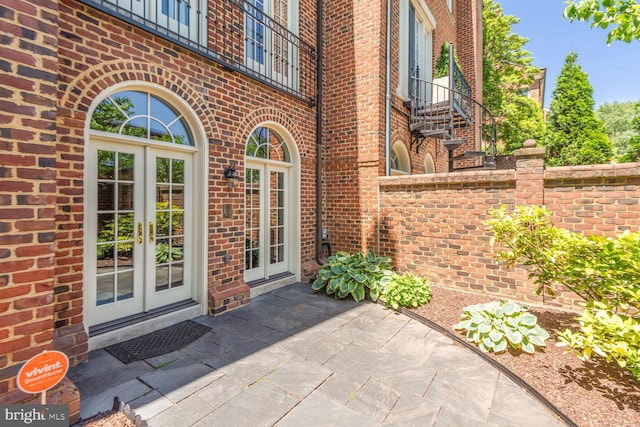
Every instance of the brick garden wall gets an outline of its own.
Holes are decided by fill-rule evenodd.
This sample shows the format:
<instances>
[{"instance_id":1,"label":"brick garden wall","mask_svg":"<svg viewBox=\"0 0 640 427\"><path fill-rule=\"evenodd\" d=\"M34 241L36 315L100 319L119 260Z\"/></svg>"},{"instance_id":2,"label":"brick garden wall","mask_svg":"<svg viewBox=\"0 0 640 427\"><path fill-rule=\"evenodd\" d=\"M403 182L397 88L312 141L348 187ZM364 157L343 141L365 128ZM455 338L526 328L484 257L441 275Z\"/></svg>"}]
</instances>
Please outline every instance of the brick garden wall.
<instances>
[{"instance_id":1,"label":"brick garden wall","mask_svg":"<svg viewBox=\"0 0 640 427\"><path fill-rule=\"evenodd\" d=\"M517 151L517 170L480 171L418 176L380 178L380 252L392 257L398 271L408 271L442 285L493 294L499 297L578 308L572 293L560 292L556 300L546 300L534 294L535 287L527 277L527 271L522 267L510 269L495 263L489 244L490 236L482 223L489 218L489 210L505 204L509 209L517 205L534 204L544 205L552 211L554 223L560 227L575 231L613 236L625 230L640 231L640 163L630 164L542 168L543 149L528 148Z\"/></svg>"}]
</instances>

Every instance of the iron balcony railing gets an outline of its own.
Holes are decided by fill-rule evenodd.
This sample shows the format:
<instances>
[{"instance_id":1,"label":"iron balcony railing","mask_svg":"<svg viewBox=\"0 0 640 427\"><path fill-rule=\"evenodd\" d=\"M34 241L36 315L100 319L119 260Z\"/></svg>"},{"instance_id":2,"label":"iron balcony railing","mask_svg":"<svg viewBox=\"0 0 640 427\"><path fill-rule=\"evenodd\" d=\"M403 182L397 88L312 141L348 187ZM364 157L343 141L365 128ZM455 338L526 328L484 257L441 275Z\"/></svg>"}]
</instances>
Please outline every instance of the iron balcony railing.
<instances>
[{"instance_id":1,"label":"iron balcony railing","mask_svg":"<svg viewBox=\"0 0 640 427\"><path fill-rule=\"evenodd\" d=\"M294 31L298 24L297 17L289 17L286 10L278 11L276 19L261 7L262 2L239 0L78 0L84 3L204 56L231 70L237 71L273 87L312 103L316 95L316 48L302 39Z\"/></svg>"},{"instance_id":2,"label":"iron balcony railing","mask_svg":"<svg viewBox=\"0 0 640 427\"><path fill-rule=\"evenodd\" d=\"M445 147L449 150L450 170L453 170L453 161L483 157L482 166L488 168L495 167L496 143L496 130L495 119L487 108L473 98L471 88L455 61L453 44L449 45L449 71L448 76L431 81L420 78L420 71L417 66L411 78L410 102L406 105L410 107L409 129L412 134L411 146L418 150L423 142L428 138L441 139ZM466 161L464 167L474 167L474 161Z\"/></svg>"},{"instance_id":3,"label":"iron balcony railing","mask_svg":"<svg viewBox=\"0 0 640 427\"><path fill-rule=\"evenodd\" d=\"M483 166L488 168L495 167L496 143L496 120L488 109L469 95L470 91L465 93L416 77L412 77L411 110L409 127L412 134L416 136L412 145L417 143L417 150L422 140L428 138L442 139L447 147L447 140L462 138L466 139L468 143L456 150L457 156L452 160L457 160L470 157L484 156Z\"/></svg>"}]
</instances>

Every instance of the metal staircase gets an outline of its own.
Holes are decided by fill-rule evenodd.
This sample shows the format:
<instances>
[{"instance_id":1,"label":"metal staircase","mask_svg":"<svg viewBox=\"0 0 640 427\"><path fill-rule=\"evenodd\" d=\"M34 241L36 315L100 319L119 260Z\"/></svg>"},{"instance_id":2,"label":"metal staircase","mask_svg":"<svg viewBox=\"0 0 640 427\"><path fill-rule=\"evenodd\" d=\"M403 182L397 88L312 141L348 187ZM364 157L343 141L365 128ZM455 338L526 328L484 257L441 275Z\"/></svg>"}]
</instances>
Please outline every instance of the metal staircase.
<instances>
[{"instance_id":1,"label":"metal staircase","mask_svg":"<svg viewBox=\"0 0 640 427\"><path fill-rule=\"evenodd\" d=\"M418 152L422 144L430 140L441 141L448 152L449 170L473 168L495 169L496 139L496 131L495 120L487 108L473 98L471 88L454 60L453 46L451 43L449 58L449 76L431 81L424 80L419 77L419 69L416 69L411 79L411 92L409 129L411 133L411 148Z\"/></svg>"}]
</instances>

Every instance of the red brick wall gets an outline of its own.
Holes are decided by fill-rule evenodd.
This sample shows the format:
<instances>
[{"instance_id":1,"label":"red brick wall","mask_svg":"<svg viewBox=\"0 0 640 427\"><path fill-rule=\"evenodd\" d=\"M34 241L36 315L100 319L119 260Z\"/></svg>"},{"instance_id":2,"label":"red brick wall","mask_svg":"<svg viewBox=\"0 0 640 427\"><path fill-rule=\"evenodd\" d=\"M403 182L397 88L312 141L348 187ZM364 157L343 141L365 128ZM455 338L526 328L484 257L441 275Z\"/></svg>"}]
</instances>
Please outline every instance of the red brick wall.
<instances>
[{"instance_id":1,"label":"red brick wall","mask_svg":"<svg viewBox=\"0 0 640 427\"><path fill-rule=\"evenodd\" d=\"M221 176L223 167L233 158L242 169L245 142L254 126L265 121L274 121L289 130L298 146L301 163L301 242L313 242L315 218L315 112L311 106L235 73L226 71L199 56L71 0L31 3L0 0L0 42L3 47L0 86L0 197L3 207L0 212L0 394L6 403L20 400L12 380L21 362L44 349L58 348L66 352L74 364L86 359L87 341L84 324L83 289L83 196L85 127L89 105L104 90L117 83L131 81L149 82L170 89L184 98L199 117L209 137L209 180L208 231L209 235L207 276L211 313L220 313L248 302L248 289L242 279L244 253L243 193L241 188L229 189ZM315 39L315 1L301 1L301 32L307 41ZM314 244L303 244L300 256L302 263L314 259ZM222 204L232 203L235 214L231 220L222 218ZM224 250L232 256L232 261L225 265L219 253Z\"/></svg>"},{"instance_id":2,"label":"red brick wall","mask_svg":"<svg viewBox=\"0 0 640 427\"><path fill-rule=\"evenodd\" d=\"M0 42L2 53L0 60L0 206L0 328L0 401L19 401L26 396L16 389L14 379L20 363L41 352L53 348L55 203L56 193L56 157L55 144L56 134L57 32L58 13L56 1L43 1L37 3L0 0Z\"/></svg>"},{"instance_id":3,"label":"red brick wall","mask_svg":"<svg viewBox=\"0 0 640 427\"><path fill-rule=\"evenodd\" d=\"M68 0L63 0L60 7L61 15L59 48L60 64L58 153L59 157L57 258L58 286L65 288L57 296L56 326L60 329L72 327L82 323L82 225L83 209L82 188L84 129L89 104L105 89L117 83L136 80L161 85L181 95L196 113L203 124L209 138L208 279L211 313L218 314L248 302L248 289L243 281L244 257L244 218L242 212L244 197L242 187L228 188L222 177L223 166L234 160L242 171L245 142L254 127L263 121L276 121L290 131L300 151L302 164L301 199L314 200L315 128L315 110L307 104L266 87L237 73L231 73L202 57L93 9ZM315 216L309 204L301 213L301 241L313 241ZM302 248L301 258L303 262L314 258L313 245ZM234 215L230 220L222 217L222 205L232 203ZM226 251L231 257L231 262L225 264L220 251ZM306 10L313 2L303 1L300 7ZM306 34L312 40L315 34ZM307 10L303 15L311 18ZM309 28L306 22L300 27Z\"/></svg>"},{"instance_id":4,"label":"red brick wall","mask_svg":"<svg viewBox=\"0 0 640 427\"><path fill-rule=\"evenodd\" d=\"M381 222L380 227L382 253L392 257L396 269L425 277L434 283L493 294L497 297L578 308L576 298L568 291L562 289L555 301L534 295L535 286L527 277L527 271L522 267L510 269L498 264L493 257L489 242L491 236L482 223L489 218L489 210L505 205L509 208L527 203L543 204L553 212L555 225L571 230L613 236L625 230L640 231L640 164L627 164L553 168L545 170L541 167L544 150L529 147L518 152L518 170L460 172L422 176L396 177L380 177Z\"/></svg>"},{"instance_id":5,"label":"red brick wall","mask_svg":"<svg viewBox=\"0 0 640 427\"><path fill-rule=\"evenodd\" d=\"M362 0L340 1L332 0L325 3L324 136L324 207L323 218L333 249L353 252L375 245L378 237L375 225L378 221L377 194L373 190L377 176L385 174L385 123L384 118L386 90L386 1L366 1ZM392 126L391 145L399 141L405 144L409 152L413 173L423 173L424 156L429 152L434 160L437 171L446 171L448 166L448 154L441 141L427 140L417 153L415 147L410 147L411 140L408 129L408 110L403 104L404 100L397 96L399 55L398 44L399 31L406 29L399 26L399 2L394 0L392 41ZM465 74L475 86L475 53L474 36L477 32L470 13L458 18L449 11L444 1L428 0L427 4L437 24L433 39L434 64L443 41L451 41L459 48L465 48L458 55L474 55L466 61ZM459 36L468 32L472 36L466 37Z\"/></svg>"},{"instance_id":6,"label":"red brick wall","mask_svg":"<svg viewBox=\"0 0 640 427\"><path fill-rule=\"evenodd\" d=\"M367 218L370 211L368 204L370 199L366 189L373 188L371 179L377 177L380 165L380 148L383 143L384 79L382 16L384 11L382 2L359 0L340 1L332 0L324 2L324 107L323 111L324 177L324 227L328 229L330 242L338 242L343 249L352 251L368 244L365 229L371 224Z\"/></svg>"}]
</instances>

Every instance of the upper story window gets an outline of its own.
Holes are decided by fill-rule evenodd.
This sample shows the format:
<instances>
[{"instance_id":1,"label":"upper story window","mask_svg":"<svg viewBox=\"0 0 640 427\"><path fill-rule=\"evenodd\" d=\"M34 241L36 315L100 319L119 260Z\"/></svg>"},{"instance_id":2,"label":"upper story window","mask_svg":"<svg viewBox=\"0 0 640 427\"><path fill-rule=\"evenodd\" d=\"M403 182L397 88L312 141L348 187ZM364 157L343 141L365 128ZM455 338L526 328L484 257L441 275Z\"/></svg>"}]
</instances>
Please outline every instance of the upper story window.
<instances>
[{"instance_id":1,"label":"upper story window","mask_svg":"<svg viewBox=\"0 0 640 427\"><path fill-rule=\"evenodd\" d=\"M103 0L103 4L108 8L108 4L112 4L116 6L121 10L129 11L134 22L138 18L142 18L142 23L147 22L156 24L158 31L167 30L175 34L193 41L202 41L206 40L206 17L208 13L208 0Z\"/></svg>"},{"instance_id":2,"label":"upper story window","mask_svg":"<svg viewBox=\"0 0 640 427\"><path fill-rule=\"evenodd\" d=\"M398 94L404 99L409 99L409 91L411 78L418 70L420 79L432 81L432 41L435 28L435 20L424 0L400 0L399 51L399 71Z\"/></svg>"},{"instance_id":3,"label":"upper story window","mask_svg":"<svg viewBox=\"0 0 640 427\"><path fill-rule=\"evenodd\" d=\"M244 2L245 12L245 58L247 67L256 71L283 85L296 89L299 84L299 46L297 42L298 26L298 0L248 0Z\"/></svg>"},{"instance_id":4,"label":"upper story window","mask_svg":"<svg viewBox=\"0 0 640 427\"><path fill-rule=\"evenodd\" d=\"M188 126L182 114L177 111L163 100L147 92L135 91L121 91L106 98L98 105L92 115L90 125L91 129L123 135L138 137L184 145L194 145Z\"/></svg>"}]
</instances>

